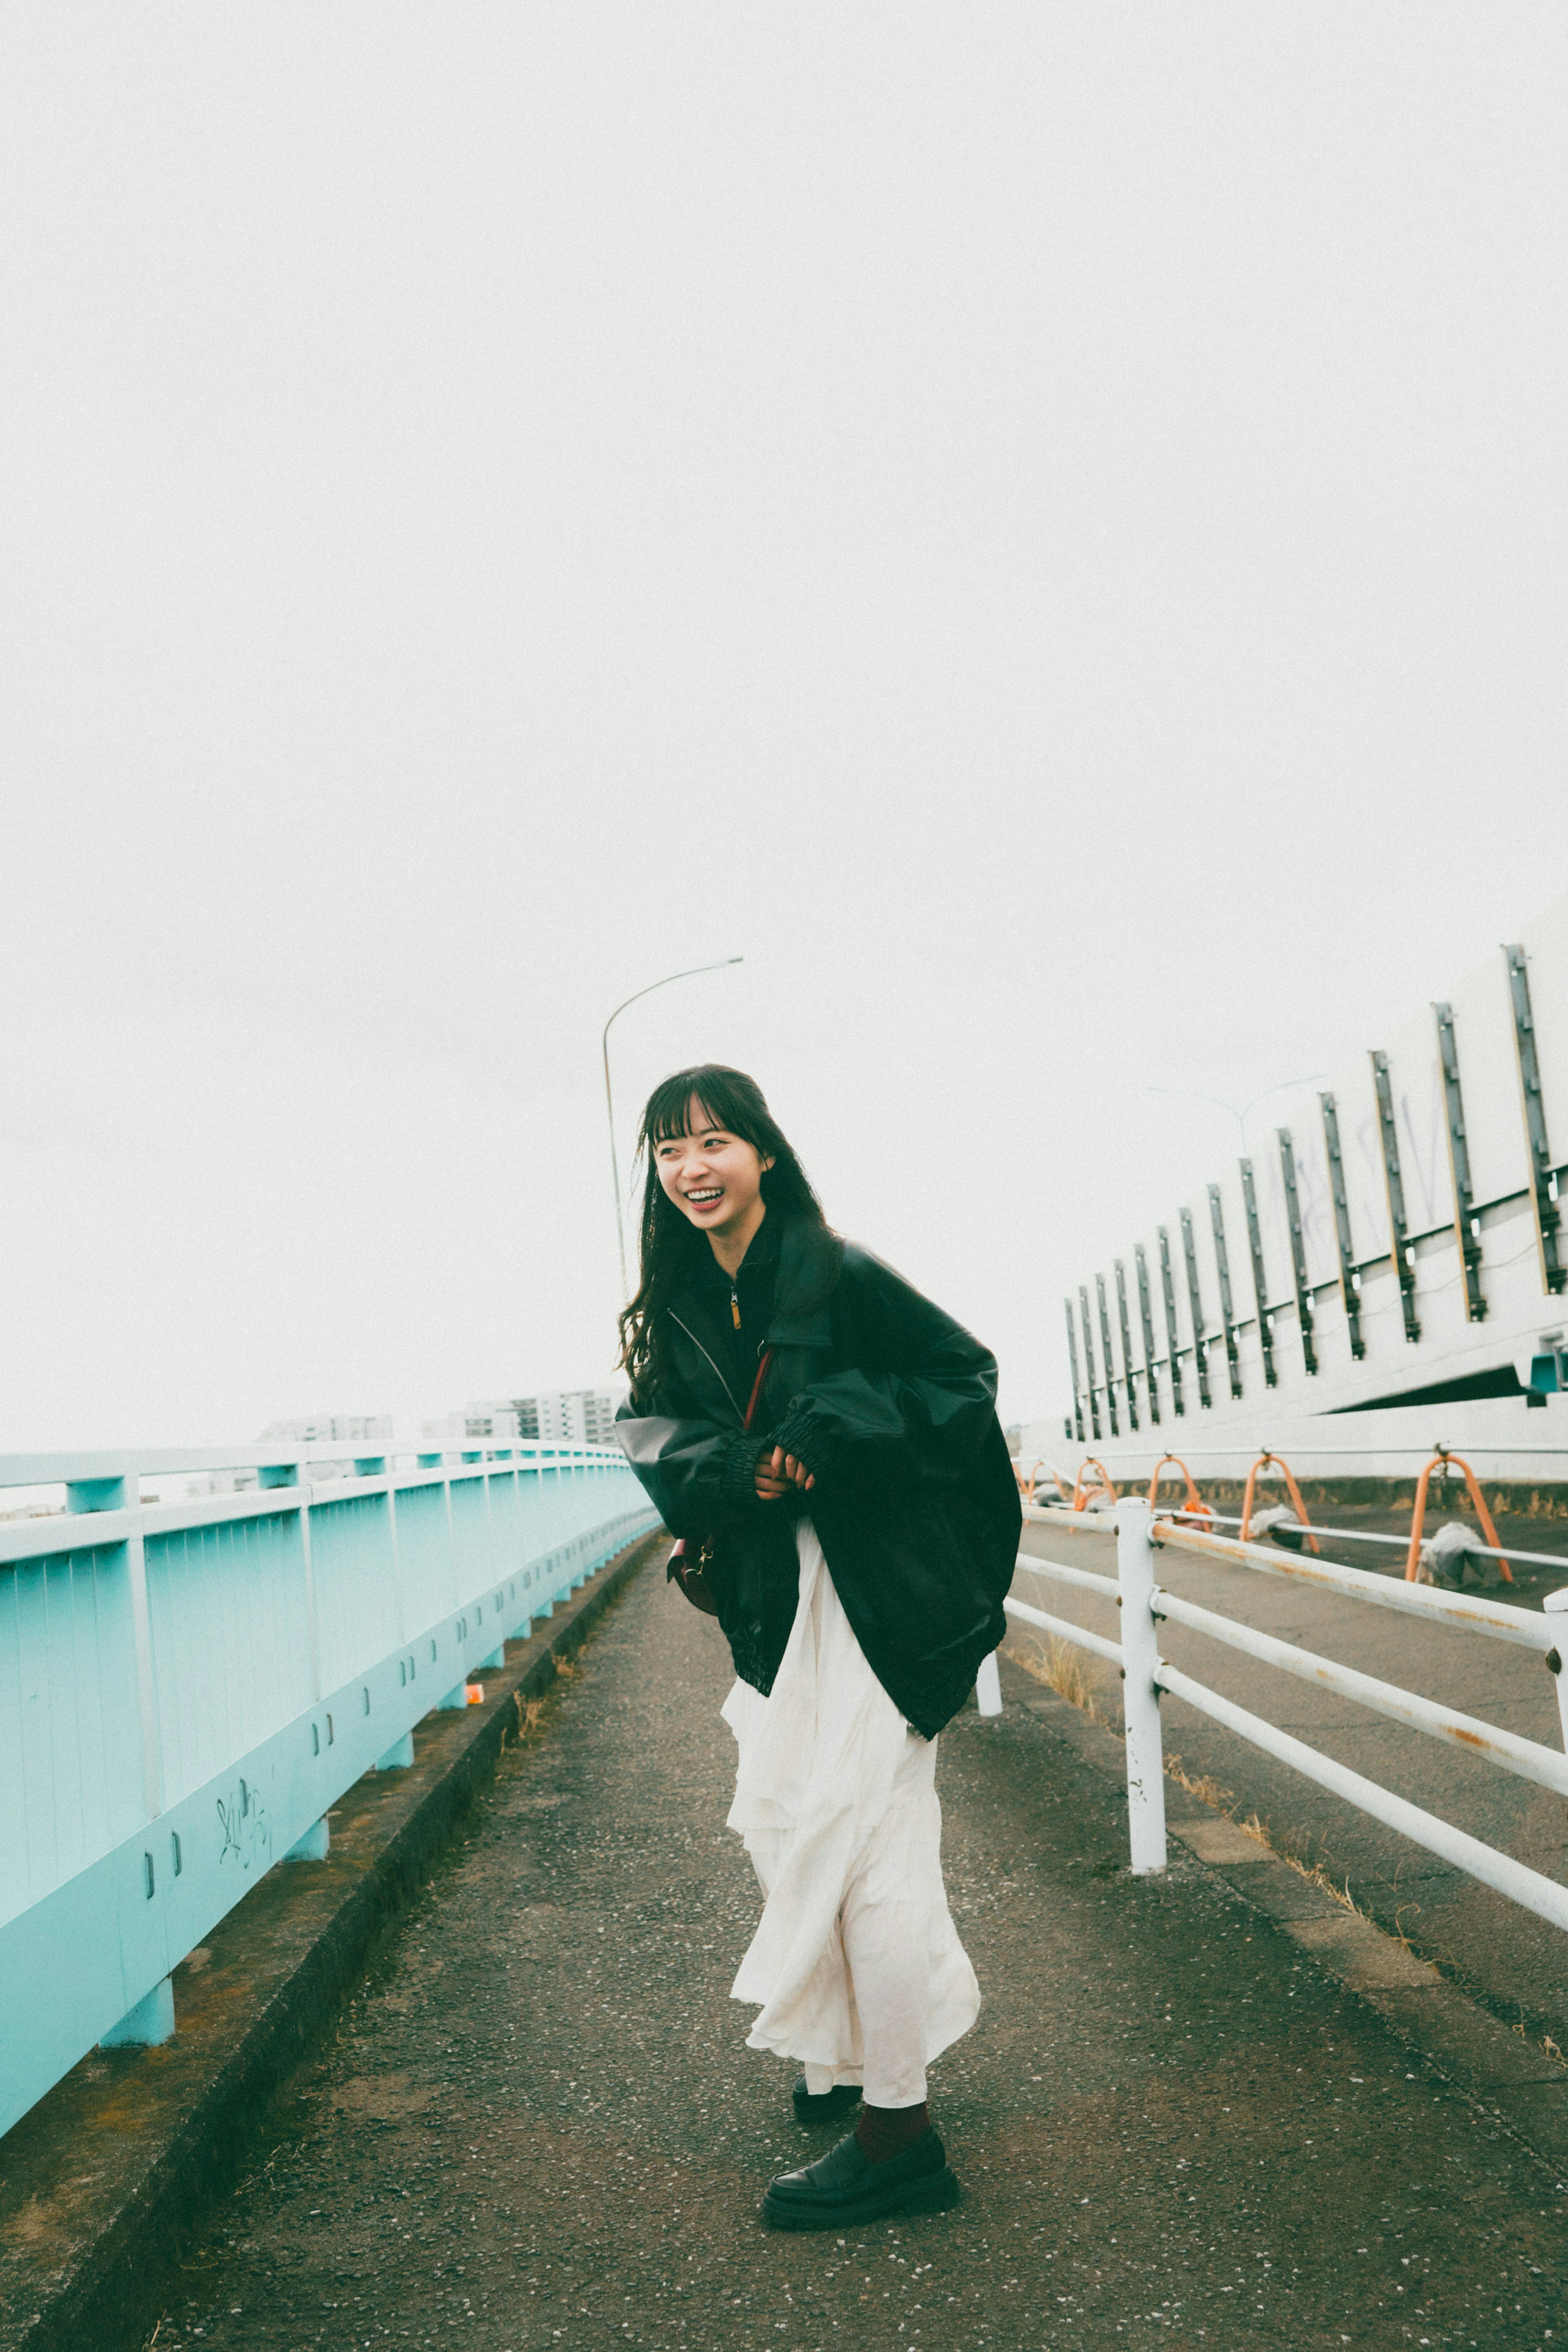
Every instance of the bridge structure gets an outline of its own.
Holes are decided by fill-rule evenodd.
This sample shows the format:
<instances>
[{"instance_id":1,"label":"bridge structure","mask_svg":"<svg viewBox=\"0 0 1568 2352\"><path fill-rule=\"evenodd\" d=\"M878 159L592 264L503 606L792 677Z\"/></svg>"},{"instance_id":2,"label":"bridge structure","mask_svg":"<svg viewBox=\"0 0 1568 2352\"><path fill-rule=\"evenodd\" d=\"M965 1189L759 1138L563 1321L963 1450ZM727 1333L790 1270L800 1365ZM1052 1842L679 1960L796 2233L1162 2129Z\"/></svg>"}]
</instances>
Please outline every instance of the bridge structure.
<instances>
[{"instance_id":1,"label":"bridge structure","mask_svg":"<svg viewBox=\"0 0 1568 2352\"><path fill-rule=\"evenodd\" d=\"M1119 1501L1115 1517L1030 1510L1000 1669L942 1737L949 1897L986 1992L981 2022L936 2069L933 2097L968 2195L959 2212L783 2248L756 2223L767 2179L825 2146L793 2123L787 2074L747 2051L727 1990L756 1912L748 1864L722 1830L731 1769L723 1641L629 1545L654 1522L618 1455L528 1446L417 1459L343 1451L13 1459L0 1591L9 1916L0 1929L0 2012L12 2186L0 2179L2 2352L93 2342L96 2352L262 2352L464 2339L487 2352L559 2345L871 2347L1462 2341L1555 2349L1568 2169L1568 1895L1560 1811L1567 1780L1552 1663L1563 1570L1548 1552L1506 1600L1329 1574L1333 1541L1299 1565ZM279 1901L372 1864L379 1798L446 1770L591 1591L598 1566L619 1554L617 1597L510 1746L348 1996L235 2145L218 2136L180 2230L137 2216L145 2117L168 2105L177 2052L222 2038L232 1988L271 1952ZM1335 1874L1270 1832L1313 1745L1343 1767L1313 1793L1384 1841ZM1516 1665L1492 1754L1472 1759L1459 1689L1426 1710L1396 1684L1441 1677L1458 1639ZM1461 1827L1420 1894L1453 1944L1429 1951L1391 1852L1415 1851L1436 1806ZM137 2189L86 2252L68 2243L75 2213L115 2166ZM1523 1791L1524 1808L1473 1811L1421 1751ZM1346 1750L1343 1699L1385 1708L1400 1746ZM1281 1709L1276 1673L1288 1648L1300 1702ZM1341 1611L1301 1643L1304 1601ZM1274 1779L1244 1777L1261 1727ZM1193 1654L1225 1642L1239 1683ZM1490 1664L1474 1687L1500 1712Z\"/></svg>"},{"instance_id":2,"label":"bridge structure","mask_svg":"<svg viewBox=\"0 0 1568 2352\"><path fill-rule=\"evenodd\" d=\"M406 1454L340 1446L0 1457L0 2140L14 2166L0 2186L0 2352L411 2346L708 2347L1181 2343L1558 2345L1568 2200L1568 1455L1560 1157L1568 1122L1568 908L1276 1125L1274 1144L1143 1235L1069 1306L1071 1403L1023 1445L1068 1456L1057 1508L1033 1483L1002 1654L942 1740L949 1892L987 1995L979 2027L937 2069L936 2106L971 2200L961 2210L780 2257L755 2223L767 2179L804 2157L784 2082L746 2055L727 1993L756 1912L746 1864L722 1834L729 1774L723 1644L632 1548L656 1520L618 1452L529 1444ZM380 1793L463 1780L486 1738L491 1792L465 1830L452 1801L381 1957L253 2131L263 2164L208 2136L210 2210L184 2256L125 2155L180 2049L222 2034L198 1960L232 1988L263 1960L265 1907L382 1867ZM1477 1525L1433 1568L1419 1515L1462 1444ZM129 2190L89 2260L69 2245L73 2212L111 2144ZM1291 1503L1253 1523L1275 1467Z\"/></svg>"}]
</instances>

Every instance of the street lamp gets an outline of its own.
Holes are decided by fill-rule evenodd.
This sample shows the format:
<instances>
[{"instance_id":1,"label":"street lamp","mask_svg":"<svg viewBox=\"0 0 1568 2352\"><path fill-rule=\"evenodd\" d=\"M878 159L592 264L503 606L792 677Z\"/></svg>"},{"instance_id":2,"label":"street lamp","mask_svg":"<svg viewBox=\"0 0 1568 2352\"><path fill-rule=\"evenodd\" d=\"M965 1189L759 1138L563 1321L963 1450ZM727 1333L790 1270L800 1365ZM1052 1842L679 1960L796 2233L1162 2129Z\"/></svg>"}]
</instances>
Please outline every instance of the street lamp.
<instances>
[{"instance_id":1,"label":"street lamp","mask_svg":"<svg viewBox=\"0 0 1568 2352\"><path fill-rule=\"evenodd\" d=\"M614 1127L608 1038L611 1026L621 1013L645 995L676 981L724 969L745 961L738 955L722 961L670 974L639 991L615 1008L604 1025L601 1043L615 1198L622 1297L630 1299L624 1242L623 1221Z\"/></svg>"}]
</instances>

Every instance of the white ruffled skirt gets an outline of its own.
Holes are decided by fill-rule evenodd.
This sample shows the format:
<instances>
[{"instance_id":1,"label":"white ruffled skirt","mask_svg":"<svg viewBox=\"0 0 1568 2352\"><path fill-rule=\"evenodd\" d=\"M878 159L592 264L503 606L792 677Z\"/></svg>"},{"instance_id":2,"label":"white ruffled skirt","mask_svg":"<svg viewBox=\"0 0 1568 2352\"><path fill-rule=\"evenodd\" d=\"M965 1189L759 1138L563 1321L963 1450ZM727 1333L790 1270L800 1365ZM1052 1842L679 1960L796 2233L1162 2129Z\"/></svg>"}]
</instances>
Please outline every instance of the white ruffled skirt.
<instances>
[{"instance_id":1,"label":"white ruffled skirt","mask_svg":"<svg viewBox=\"0 0 1568 2352\"><path fill-rule=\"evenodd\" d=\"M813 2093L841 2083L862 2083L869 2105L894 2107L918 2105L925 2096L925 2067L971 2026L981 2004L977 1982L949 1915L940 1865L941 1812L934 1784L937 1746L913 1732L868 1665L837 1595L810 1521L799 1523L800 1599L790 1639L769 1697L737 1681L722 1709L738 1745L737 1794L727 1822L742 1835L766 1898L761 1920L732 1988L734 1999L760 2005L747 2044L801 2061Z\"/></svg>"}]
</instances>

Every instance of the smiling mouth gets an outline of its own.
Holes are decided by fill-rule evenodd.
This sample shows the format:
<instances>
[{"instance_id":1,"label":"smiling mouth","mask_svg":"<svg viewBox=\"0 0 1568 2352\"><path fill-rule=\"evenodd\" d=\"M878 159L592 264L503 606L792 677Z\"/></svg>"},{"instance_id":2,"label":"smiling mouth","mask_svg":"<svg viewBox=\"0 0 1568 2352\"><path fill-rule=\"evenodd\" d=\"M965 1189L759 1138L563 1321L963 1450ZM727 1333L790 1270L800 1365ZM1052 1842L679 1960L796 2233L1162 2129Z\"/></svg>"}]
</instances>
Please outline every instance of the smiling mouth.
<instances>
[{"instance_id":1,"label":"smiling mouth","mask_svg":"<svg viewBox=\"0 0 1568 2352\"><path fill-rule=\"evenodd\" d=\"M723 1187L716 1189L690 1192L684 1196L690 1206L700 1207L714 1205L724 1198Z\"/></svg>"}]
</instances>

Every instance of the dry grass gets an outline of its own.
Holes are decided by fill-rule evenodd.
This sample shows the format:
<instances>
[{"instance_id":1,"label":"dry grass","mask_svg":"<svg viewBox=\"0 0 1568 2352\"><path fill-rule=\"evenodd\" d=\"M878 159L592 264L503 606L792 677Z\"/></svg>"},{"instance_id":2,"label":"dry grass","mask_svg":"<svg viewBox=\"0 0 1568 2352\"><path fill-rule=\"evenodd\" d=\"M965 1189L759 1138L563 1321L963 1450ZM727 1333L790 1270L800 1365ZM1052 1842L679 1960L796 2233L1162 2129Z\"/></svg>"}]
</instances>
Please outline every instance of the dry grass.
<instances>
[{"instance_id":1,"label":"dry grass","mask_svg":"<svg viewBox=\"0 0 1568 2352\"><path fill-rule=\"evenodd\" d=\"M525 1699L520 1692L514 1692L512 1701L515 1720L510 1728L503 1731L503 1741L520 1744L529 1739L538 1730L545 1709L545 1702L538 1698Z\"/></svg>"},{"instance_id":2,"label":"dry grass","mask_svg":"<svg viewBox=\"0 0 1568 2352\"><path fill-rule=\"evenodd\" d=\"M1243 1818L1234 1812L1234 1793L1221 1785L1212 1775L1189 1773L1179 1755L1167 1753L1164 1762L1166 1776L1215 1811L1227 1817L1243 1832L1348 1912L1370 1921L1373 1916L1362 1908L1350 1893L1347 1878L1343 1885L1332 1878L1321 1862L1310 1862L1275 1839L1268 1823L1254 1811ZM1409 1949L1408 1939L1397 1929L1398 1939Z\"/></svg>"},{"instance_id":3,"label":"dry grass","mask_svg":"<svg viewBox=\"0 0 1568 2352\"><path fill-rule=\"evenodd\" d=\"M1056 1692L1096 1723L1104 1721L1098 1709L1093 1676L1087 1654L1060 1635L1016 1634L1003 1646L1002 1654L1019 1666L1040 1683Z\"/></svg>"},{"instance_id":4,"label":"dry grass","mask_svg":"<svg viewBox=\"0 0 1568 2352\"><path fill-rule=\"evenodd\" d=\"M1254 1812L1243 1819L1233 1816L1239 1828L1350 1914L1376 1925L1370 1913L1363 1909L1350 1894L1348 1877L1343 1885L1333 1880L1321 1862L1312 1864L1275 1841L1267 1823ZM1409 1950L1408 1939L1396 1929L1397 1938Z\"/></svg>"},{"instance_id":5,"label":"dry grass","mask_svg":"<svg viewBox=\"0 0 1568 2352\"><path fill-rule=\"evenodd\" d=\"M1233 1792L1224 1788L1210 1775L1195 1776L1187 1771L1180 1756L1173 1753L1165 1756L1165 1774L1200 1801L1218 1812L1228 1812L1234 1801Z\"/></svg>"},{"instance_id":6,"label":"dry grass","mask_svg":"<svg viewBox=\"0 0 1568 2352\"><path fill-rule=\"evenodd\" d=\"M558 1656L554 1662L554 1671L558 1677L570 1679L575 1675L578 1670L574 1662L563 1656Z\"/></svg>"}]
</instances>

